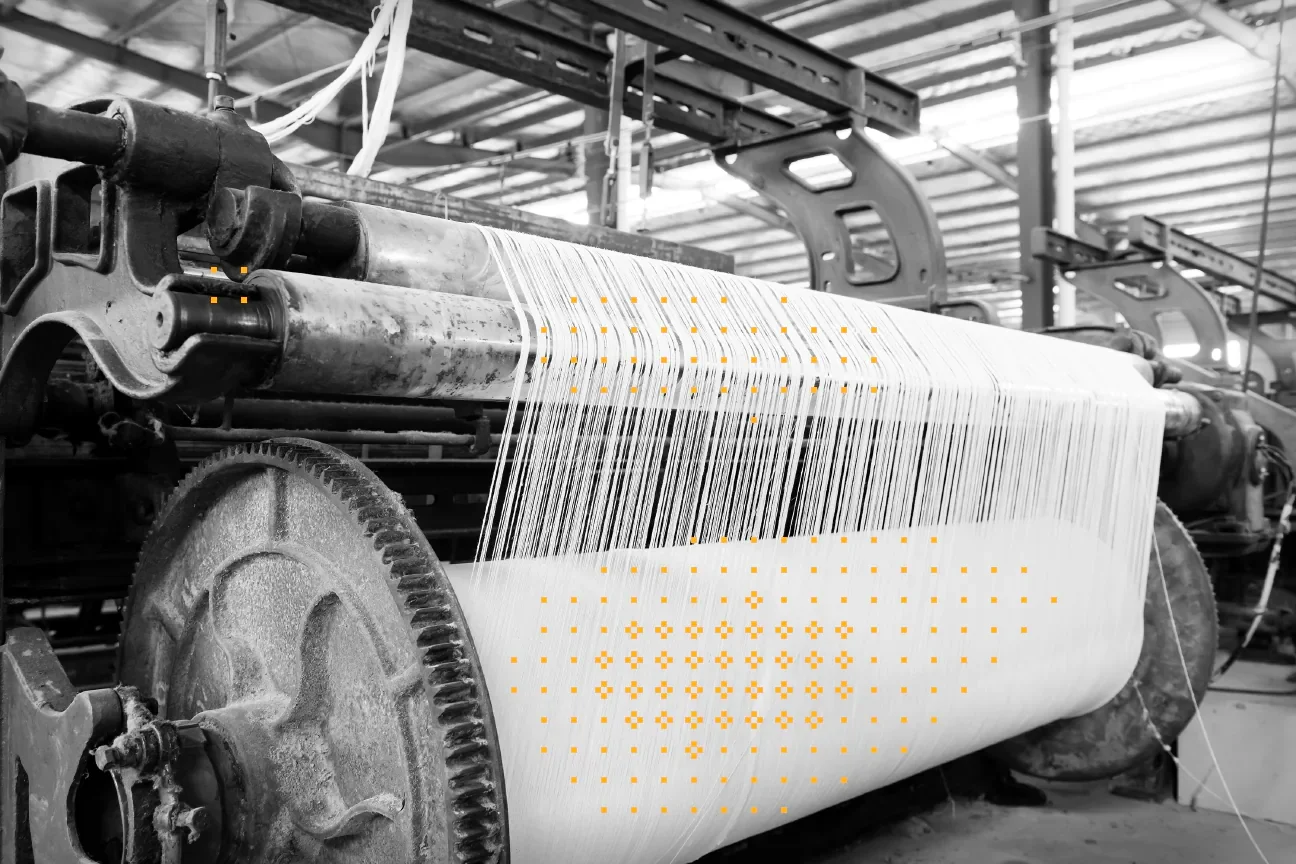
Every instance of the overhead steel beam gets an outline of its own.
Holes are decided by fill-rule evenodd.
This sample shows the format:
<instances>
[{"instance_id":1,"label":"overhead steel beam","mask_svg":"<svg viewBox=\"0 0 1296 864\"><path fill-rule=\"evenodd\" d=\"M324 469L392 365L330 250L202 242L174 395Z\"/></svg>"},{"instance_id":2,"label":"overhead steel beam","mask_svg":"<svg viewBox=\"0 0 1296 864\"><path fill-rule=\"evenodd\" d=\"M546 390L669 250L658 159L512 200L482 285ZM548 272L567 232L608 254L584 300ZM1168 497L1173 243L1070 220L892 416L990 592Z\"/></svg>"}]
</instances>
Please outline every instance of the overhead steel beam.
<instances>
[{"instance_id":1,"label":"overhead steel beam","mask_svg":"<svg viewBox=\"0 0 1296 864\"><path fill-rule=\"evenodd\" d=\"M1271 66L1277 66L1280 62L1277 40L1269 38L1270 34L1277 37L1277 28L1270 26L1266 33L1230 16L1221 8L1206 0L1168 0L1169 3L1216 34L1239 45L1253 55ZM1289 52L1281 61L1282 67L1279 72L1290 88L1296 91L1296 60Z\"/></svg>"},{"instance_id":2,"label":"overhead steel beam","mask_svg":"<svg viewBox=\"0 0 1296 864\"><path fill-rule=\"evenodd\" d=\"M1258 273L1255 265L1243 258L1151 217L1138 215L1128 220L1128 238L1131 245L1156 255L1164 255L1208 273L1220 280L1249 288L1256 286ZM1262 295L1296 308L1296 281L1267 269L1259 283L1259 290Z\"/></svg>"},{"instance_id":3,"label":"overhead steel beam","mask_svg":"<svg viewBox=\"0 0 1296 864\"><path fill-rule=\"evenodd\" d=\"M565 97L585 106L603 107L607 102L609 51L603 47L554 32L491 8L462 0L415 0L407 43L413 49L477 68ZM792 125L776 117L691 86L659 73L655 81L657 126L710 143L749 140L785 131ZM337 25L364 33L371 27L371 4L366 0L267 0L277 6L311 14ZM632 113L639 113L641 98L636 81L628 81L626 103Z\"/></svg>"},{"instance_id":4,"label":"overhead steel beam","mask_svg":"<svg viewBox=\"0 0 1296 864\"><path fill-rule=\"evenodd\" d=\"M563 5L718 68L733 73L826 112L837 114L853 111L867 116L869 123L892 135L910 135L919 132L919 100L915 93L883 77L863 70L848 60L718 0L655 0L651 3L620 0L558 0Z\"/></svg>"},{"instance_id":5,"label":"overhead steel beam","mask_svg":"<svg viewBox=\"0 0 1296 864\"><path fill-rule=\"evenodd\" d=\"M184 0L155 0L152 3L120 25L112 29L108 35L108 43L119 46L124 45L131 38L139 34L180 4ZM84 59L75 55L29 84L29 92L34 94L77 67ZM17 3L7 4L0 8L0 14L7 16L16 9Z\"/></svg>"},{"instance_id":6,"label":"overhead steel beam","mask_svg":"<svg viewBox=\"0 0 1296 864\"><path fill-rule=\"evenodd\" d=\"M142 32L182 4L186 0L155 0L123 24L113 29L111 36L112 43L120 45Z\"/></svg>"},{"instance_id":7,"label":"overhead steel beam","mask_svg":"<svg viewBox=\"0 0 1296 864\"><path fill-rule=\"evenodd\" d=\"M311 16L298 13L291 13L283 16L276 24L264 28L245 38L240 39L226 52L226 66L231 67L248 59L310 20Z\"/></svg>"},{"instance_id":8,"label":"overhead steel beam","mask_svg":"<svg viewBox=\"0 0 1296 864\"><path fill-rule=\"evenodd\" d=\"M163 85L202 99L207 98L207 80L202 74L168 65L121 47L76 32L20 11L14 10L0 18L0 27L76 53L83 59L104 62L153 80ZM414 142L400 153L384 153L381 159L383 165L391 167L439 166L463 160L464 155L474 160L499 155L492 152L457 148L447 151L444 145L435 145L424 142ZM358 152L362 137L360 129L343 129L335 124L318 120L302 127L294 136L328 152L347 155ZM268 100L257 100L256 105L257 122L265 122L287 114L290 108ZM560 173L571 170L570 164L549 160L539 160L533 169ZM230 88L226 91L236 98L248 95Z\"/></svg>"},{"instance_id":9,"label":"overhead steel beam","mask_svg":"<svg viewBox=\"0 0 1296 864\"><path fill-rule=\"evenodd\" d=\"M520 130L566 116L580 114L583 109L566 102L562 102L533 113L524 115L502 123L491 125L471 125L460 129L462 136L466 143L474 144L483 141L507 137ZM532 147L558 143L581 134L581 129L578 125L535 138L524 139L526 146Z\"/></svg>"}]
</instances>

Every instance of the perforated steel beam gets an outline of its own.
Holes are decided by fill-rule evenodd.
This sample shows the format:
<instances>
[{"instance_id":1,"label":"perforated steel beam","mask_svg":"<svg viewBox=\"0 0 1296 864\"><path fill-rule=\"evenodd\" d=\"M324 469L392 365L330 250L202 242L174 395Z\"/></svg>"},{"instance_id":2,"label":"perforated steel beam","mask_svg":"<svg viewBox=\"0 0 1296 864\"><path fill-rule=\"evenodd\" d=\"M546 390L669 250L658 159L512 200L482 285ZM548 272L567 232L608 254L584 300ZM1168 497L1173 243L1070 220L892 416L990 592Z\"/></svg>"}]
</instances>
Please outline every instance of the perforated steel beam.
<instances>
[{"instance_id":1,"label":"perforated steel beam","mask_svg":"<svg viewBox=\"0 0 1296 864\"><path fill-rule=\"evenodd\" d=\"M553 31L486 6L460 0L415 0L408 39L411 48L451 61L478 68L562 96L589 107L602 108L607 104L610 53L606 48ZM709 143L751 140L789 130L791 123L658 72L655 84L657 126ZM274 5L316 17L359 32L367 32L371 25L371 4L366 0L267 0ZM627 80L626 106L633 115L642 113L637 80Z\"/></svg>"},{"instance_id":2,"label":"perforated steel beam","mask_svg":"<svg viewBox=\"0 0 1296 864\"><path fill-rule=\"evenodd\" d=\"M1256 286L1258 273L1255 265L1244 258L1148 216L1137 215L1130 218L1128 224L1128 239L1131 245L1156 255L1166 255L1185 265L1197 268L1220 280L1250 288ZM1266 268L1258 286L1261 294L1296 309L1296 281Z\"/></svg>"},{"instance_id":3,"label":"perforated steel beam","mask_svg":"<svg viewBox=\"0 0 1296 864\"><path fill-rule=\"evenodd\" d=\"M863 70L850 61L795 36L778 27L719 0L654 0L650 2L627 2L623 0L558 0L561 4L710 65L728 71L834 115L851 111L864 114L871 125L896 136L919 132L919 102L917 94L878 75Z\"/></svg>"}]
</instances>

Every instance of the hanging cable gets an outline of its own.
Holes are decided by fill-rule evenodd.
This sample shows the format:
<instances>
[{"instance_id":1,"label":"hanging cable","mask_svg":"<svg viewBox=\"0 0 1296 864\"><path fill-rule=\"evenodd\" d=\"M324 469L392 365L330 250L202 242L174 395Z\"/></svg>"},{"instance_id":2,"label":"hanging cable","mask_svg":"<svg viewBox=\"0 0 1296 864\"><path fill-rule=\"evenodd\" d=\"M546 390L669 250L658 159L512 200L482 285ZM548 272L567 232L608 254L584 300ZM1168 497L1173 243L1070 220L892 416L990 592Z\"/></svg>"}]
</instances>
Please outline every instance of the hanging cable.
<instances>
[{"instance_id":1,"label":"hanging cable","mask_svg":"<svg viewBox=\"0 0 1296 864\"><path fill-rule=\"evenodd\" d=\"M1249 388L1255 338L1258 325L1260 289L1263 285L1267 240L1276 140L1276 129L1281 89L1282 47L1285 18L1285 0L1281 0L1277 16L1277 55L1275 59L1268 139L1265 182L1263 191L1261 221L1256 266L1256 274L1252 292L1246 355L1242 381L1242 393L1246 393Z\"/></svg>"},{"instance_id":2,"label":"hanging cable","mask_svg":"<svg viewBox=\"0 0 1296 864\"><path fill-rule=\"evenodd\" d=\"M1259 325L1259 299L1264 273L1276 137L1276 128L1282 81L1282 41L1285 16L1285 0L1281 0L1277 16L1277 55L1275 59L1265 184L1263 192L1261 220L1256 266L1256 277L1252 289L1246 357L1242 382L1243 395L1248 391L1254 346L1254 336ZM1292 484L1281 512L1267 570L1260 597L1248 630L1217 673L1216 677L1223 674L1235 663L1257 632L1267 611L1281 557L1283 539L1290 530L1291 514L1296 501L1296 484Z\"/></svg>"}]
</instances>

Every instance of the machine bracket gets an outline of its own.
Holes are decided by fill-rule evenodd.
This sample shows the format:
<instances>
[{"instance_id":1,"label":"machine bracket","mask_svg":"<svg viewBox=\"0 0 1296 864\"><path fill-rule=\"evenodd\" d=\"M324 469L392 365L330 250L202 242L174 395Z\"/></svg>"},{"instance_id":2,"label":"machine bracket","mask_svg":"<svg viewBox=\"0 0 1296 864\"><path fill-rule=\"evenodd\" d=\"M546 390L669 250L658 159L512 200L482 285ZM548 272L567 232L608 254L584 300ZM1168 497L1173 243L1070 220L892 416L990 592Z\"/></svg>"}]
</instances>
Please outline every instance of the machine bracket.
<instances>
[{"instance_id":1,"label":"machine bracket","mask_svg":"<svg viewBox=\"0 0 1296 864\"><path fill-rule=\"evenodd\" d=\"M116 691L107 688L77 693L42 631L27 626L10 630L3 651L3 727L0 805L2 809L0 861L85 862L86 856L73 814L77 813L77 796L86 792L84 780L91 762L89 748L110 741L124 726L123 710Z\"/></svg>"},{"instance_id":2,"label":"machine bracket","mask_svg":"<svg viewBox=\"0 0 1296 864\"><path fill-rule=\"evenodd\" d=\"M944 302L945 264L942 243L935 216L913 177L883 152L865 134L858 120L839 118L819 126L775 136L750 144L716 148L715 155L722 168L752 185L786 212L809 251L811 288L863 299L925 309ZM826 173L814 170L811 160L833 161L840 164Z\"/></svg>"}]
</instances>

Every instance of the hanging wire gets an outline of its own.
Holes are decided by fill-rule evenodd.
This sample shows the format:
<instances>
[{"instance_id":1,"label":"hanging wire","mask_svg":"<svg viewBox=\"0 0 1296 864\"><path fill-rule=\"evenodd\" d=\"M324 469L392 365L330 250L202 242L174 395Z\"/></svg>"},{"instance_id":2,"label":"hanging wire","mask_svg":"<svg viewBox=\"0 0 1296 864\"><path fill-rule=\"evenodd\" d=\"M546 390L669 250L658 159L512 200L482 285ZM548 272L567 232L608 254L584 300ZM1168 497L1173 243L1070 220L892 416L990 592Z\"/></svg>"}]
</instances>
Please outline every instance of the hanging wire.
<instances>
[{"instance_id":1,"label":"hanging wire","mask_svg":"<svg viewBox=\"0 0 1296 864\"><path fill-rule=\"evenodd\" d=\"M1259 312L1259 299L1264 275L1276 140L1276 130L1282 81L1282 45L1285 20L1285 0L1280 1L1277 17L1277 54L1275 58L1266 167L1266 176L1264 185L1255 281L1252 290L1246 357L1242 381L1242 394L1248 392Z\"/></svg>"},{"instance_id":2,"label":"hanging wire","mask_svg":"<svg viewBox=\"0 0 1296 864\"><path fill-rule=\"evenodd\" d=\"M1276 138L1276 128L1282 81L1282 41L1285 18L1285 0L1280 1L1277 17L1277 54L1275 59L1265 184L1263 194L1261 220L1256 266L1256 278L1252 290L1246 357L1242 382L1242 393L1246 395L1249 385L1256 331L1258 327L1260 289L1263 284ZM1289 532L1293 507L1296 503L1296 484L1289 483L1289 490L1279 519L1275 538L1260 597L1248 630L1216 674L1216 678L1225 673L1236 661L1252 640L1267 612L1277 572L1279 568L1284 537ZM1285 464L1290 477L1291 467L1285 458L1279 464Z\"/></svg>"}]
</instances>

